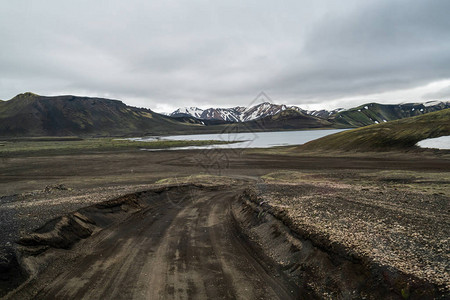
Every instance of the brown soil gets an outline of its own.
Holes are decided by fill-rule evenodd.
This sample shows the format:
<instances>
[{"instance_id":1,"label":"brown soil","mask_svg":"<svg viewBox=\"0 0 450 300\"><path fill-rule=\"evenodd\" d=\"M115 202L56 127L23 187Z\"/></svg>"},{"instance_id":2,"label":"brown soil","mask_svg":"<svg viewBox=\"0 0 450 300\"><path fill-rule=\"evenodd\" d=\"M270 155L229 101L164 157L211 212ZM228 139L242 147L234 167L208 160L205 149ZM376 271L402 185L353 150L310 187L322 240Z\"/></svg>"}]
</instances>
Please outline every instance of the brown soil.
<instances>
[{"instance_id":1,"label":"brown soil","mask_svg":"<svg viewBox=\"0 0 450 300\"><path fill-rule=\"evenodd\" d=\"M10 294L11 299L76 297L101 298L150 298L159 296L173 298L244 298L249 299L300 298L410 298L445 297L449 295L444 281L449 277L449 179L450 161L446 158L408 154L391 156L367 155L331 157L321 156L289 156L215 150L209 151L181 151L80 154L58 156L7 158L0 165L1 269L12 276L0 280L2 295L31 275L30 279L14 294ZM330 265L323 265L319 272L304 260L308 253L295 250L300 245L309 245L332 257ZM264 221L273 238L254 229L261 218L253 220L245 209L250 206L252 211L274 217ZM318 276L328 271L353 279L353 284L325 276ZM254 198L233 202L248 187L252 187ZM277 232L288 237L283 250L276 245ZM132 195L112 202L100 203L126 194ZM155 184L160 178L175 178L160 184ZM176 187L172 192L164 188L165 184ZM19 253L19 269L14 253ZM298 263L287 263L294 256ZM207 175L198 179L195 174ZM302 261L298 253L305 254ZM376 251L366 251L372 246ZM293 249L290 255L285 249Z\"/></svg>"}]
</instances>

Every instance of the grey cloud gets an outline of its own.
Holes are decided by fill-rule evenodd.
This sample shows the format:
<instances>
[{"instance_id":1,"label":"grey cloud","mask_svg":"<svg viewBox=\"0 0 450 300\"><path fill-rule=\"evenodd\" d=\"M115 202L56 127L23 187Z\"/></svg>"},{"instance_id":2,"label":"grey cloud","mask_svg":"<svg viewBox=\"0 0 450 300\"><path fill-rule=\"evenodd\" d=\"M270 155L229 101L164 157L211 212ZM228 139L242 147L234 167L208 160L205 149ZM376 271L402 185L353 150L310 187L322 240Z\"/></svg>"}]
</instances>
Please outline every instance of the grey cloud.
<instances>
[{"instance_id":1,"label":"grey cloud","mask_svg":"<svg viewBox=\"0 0 450 300\"><path fill-rule=\"evenodd\" d=\"M168 103L174 107L195 105L212 106L246 105L263 89L279 102L287 99L298 104L314 101L323 101L418 86L437 80L450 78L450 41L448 37L450 2L444 0L424 1L415 0L407 1L312 1L193 1L187 2L131 1L47 1L43 3L19 0L4 4L0 14L0 35L2 39L2 51L0 55L0 98L7 99L18 93L28 90L43 94L69 93L120 98L128 103L152 108L159 103Z\"/></svg>"},{"instance_id":2,"label":"grey cloud","mask_svg":"<svg viewBox=\"0 0 450 300\"><path fill-rule=\"evenodd\" d=\"M317 28L310 33L305 42L305 46L299 54L300 58L296 67L286 71L274 85L292 93L309 97L318 96L328 98L358 95L362 93L375 93L395 89L413 87L436 80L450 77L450 41L448 34L450 20L445 13L450 10L450 1L380 1L362 9L346 14L328 17L318 24Z\"/></svg>"},{"instance_id":3,"label":"grey cloud","mask_svg":"<svg viewBox=\"0 0 450 300\"><path fill-rule=\"evenodd\" d=\"M446 99L448 102L450 99L450 86L445 87L435 92L430 93L423 95L422 99L425 100L444 99Z\"/></svg>"}]
</instances>

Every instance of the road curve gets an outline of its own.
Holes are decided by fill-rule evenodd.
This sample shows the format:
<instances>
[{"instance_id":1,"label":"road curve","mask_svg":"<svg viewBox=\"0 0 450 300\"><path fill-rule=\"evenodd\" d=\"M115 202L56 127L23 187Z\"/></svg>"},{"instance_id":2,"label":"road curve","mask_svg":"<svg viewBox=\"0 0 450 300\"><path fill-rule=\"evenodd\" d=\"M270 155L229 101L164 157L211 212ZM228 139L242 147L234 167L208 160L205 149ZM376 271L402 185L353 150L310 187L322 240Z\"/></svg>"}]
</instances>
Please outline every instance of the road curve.
<instances>
[{"instance_id":1,"label":"road curve","mask_svg":"<svg viewBox=\"0 0 450 300\"><path fill-rule=\"evenodd\" d=\"M259 250L251 245L240 233L230 210L230 205L240 191L209 190L193 189L180 199L172 197L168 192L167 199L160 205L151 207L135 214L122 223L106 229L79 243L71 250L58 250L63 256L52 263L34 280L27 284L13 297L40 299L293 299L298 297L296 289L276 266L271 264Z\"/></svg>"}]
</instances>

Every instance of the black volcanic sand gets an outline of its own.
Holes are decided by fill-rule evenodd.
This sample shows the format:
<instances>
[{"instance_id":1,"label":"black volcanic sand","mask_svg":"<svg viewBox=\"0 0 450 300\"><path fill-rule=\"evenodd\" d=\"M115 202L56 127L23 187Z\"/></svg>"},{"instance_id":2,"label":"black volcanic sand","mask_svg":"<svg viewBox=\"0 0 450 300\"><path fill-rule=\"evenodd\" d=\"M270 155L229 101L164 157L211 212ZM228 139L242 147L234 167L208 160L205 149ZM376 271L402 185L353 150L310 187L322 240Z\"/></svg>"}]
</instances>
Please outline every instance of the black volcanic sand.
<instances>
[{"instance_id":1,"label":"black volcanic sand","mask_svg":"<svg viewBox=\"0 0 450 300\"><path fill-rule=\"evenodd\" d=\"M1 296L31 276L27 283L10 295L11 299L86 298L218 298L272 299L307 298L427 299L448 297L449 261L449 180L450 160L436 155L409 153L382 155L378 154L331 157L323 156L296 156L215 150L203 151L123 152L33 157L11 157L2 159L0 167L0 246ZM15 258L18 252L21 268Z\"/></svg>"}]
</instances>

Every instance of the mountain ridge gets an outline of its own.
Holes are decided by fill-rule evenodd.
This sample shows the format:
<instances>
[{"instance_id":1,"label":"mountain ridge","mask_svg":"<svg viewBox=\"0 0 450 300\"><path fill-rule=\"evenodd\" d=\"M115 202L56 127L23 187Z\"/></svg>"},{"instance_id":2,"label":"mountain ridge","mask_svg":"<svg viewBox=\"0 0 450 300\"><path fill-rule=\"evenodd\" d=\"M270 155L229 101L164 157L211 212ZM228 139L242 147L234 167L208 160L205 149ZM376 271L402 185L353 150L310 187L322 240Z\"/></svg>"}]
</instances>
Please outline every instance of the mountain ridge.
<instances>
[{"instance_id":1,"label":"mountain ridge","mask_svg":"<svg viewBox=\"0 0 450 300\"><path fill-rule=\"evenodd\" d=\"M295 106L273 104L269 102L263 102L253 106L247 107L239 106L228 108L213 108L203 109L196 107L188 107L180 108L169 114L171 116L184 116L189 115L200 119L229 121L234 122L244 122L264 118L264 117L274 115L288 109L304 111Z\"/></svg>"},{"instance_id":2,"label":"mountain ridge","mask_svg":"<svg viewBox=\"0 0 450 300\"><path fill-rule=\"evenodd\" d=\"M381 104L373 102L365 104L346 110L340 111L335 114L330 116L329 120L332 120L334 123L350 127L361 127L374 124L385 123L389 121L397 120L410 117L422 115L428 113L450 108L450 102L438 102L430 101L423 103L413 103L391 104Z\"/></svg>"},{"instance_id":3,"label":"mountain ridge","mask_svg":"<svg viewBox=\"0 0 450 300\"><path fill-rule=\"evenodd\" d=\"M450 108L450 102L446 101L429 101L422 103L379 104L374 102L363 104L353 108L347 109L340 108L329 111L327 110L305 110L297 106L290 106L283 104L274 104L267 102L260 103L246 108L240 106L228 108L209 108L204 110L197 107L192 107L180 108L169 114L171 116L191 116L205 120L222 120L232 122L243 122L261 119L268 116L272 116L289 109L304 113L311 116L318 117L343 126L358 127L395 120L407 117L419 115L443 109Z\"/></svg>"},{"instance_id":4,"label":"mountain ridge","mask_svg":"<svg viewBox=\"0 0 450 300\"><path fill-rule=\"evenodd\" d=\"M210 133L223 132L227 130L247 131L256 131L297 130L317 128L349 128L360 127L409 117L439 110L450 108L450 102L411 103L392 105L370 103L346 110L340 109L332 111L319 110L315 111L307 111L294 106L281 105L264 102L248 108L237 106L230 111L212 110L198 110L194 108L182 111L178 115L168 116L159 114L149 109L129 106L119 100L67 95L47 97L27 92L16 96L10 100L0 102L0 136L5 137L60 136L133 136ZM224 113L227 117L223 118L214 114ZM193 117L188 112L197 114ZM201 119L202 115L208 119Z\"/></svg>"},{"instance_id":5,"label":"mountain ridge","mask_svg":"<svg viewBox=\"0 0 450 300\"><path fill-rule=\"evenodd\" d=\"M99 136L145 134L153 134L162 133L172 130L181 130L189 128L195 125L201 125L200 121L190 120L191 122L179 121L175 119L158 114L149 109L132 107L127 105L121 101L102 98L82 97L69 95L46 97L27 92L16 96L10 100L0 102L0 136L57 136L80 135Z\"/></svg>"}]
</instances>

